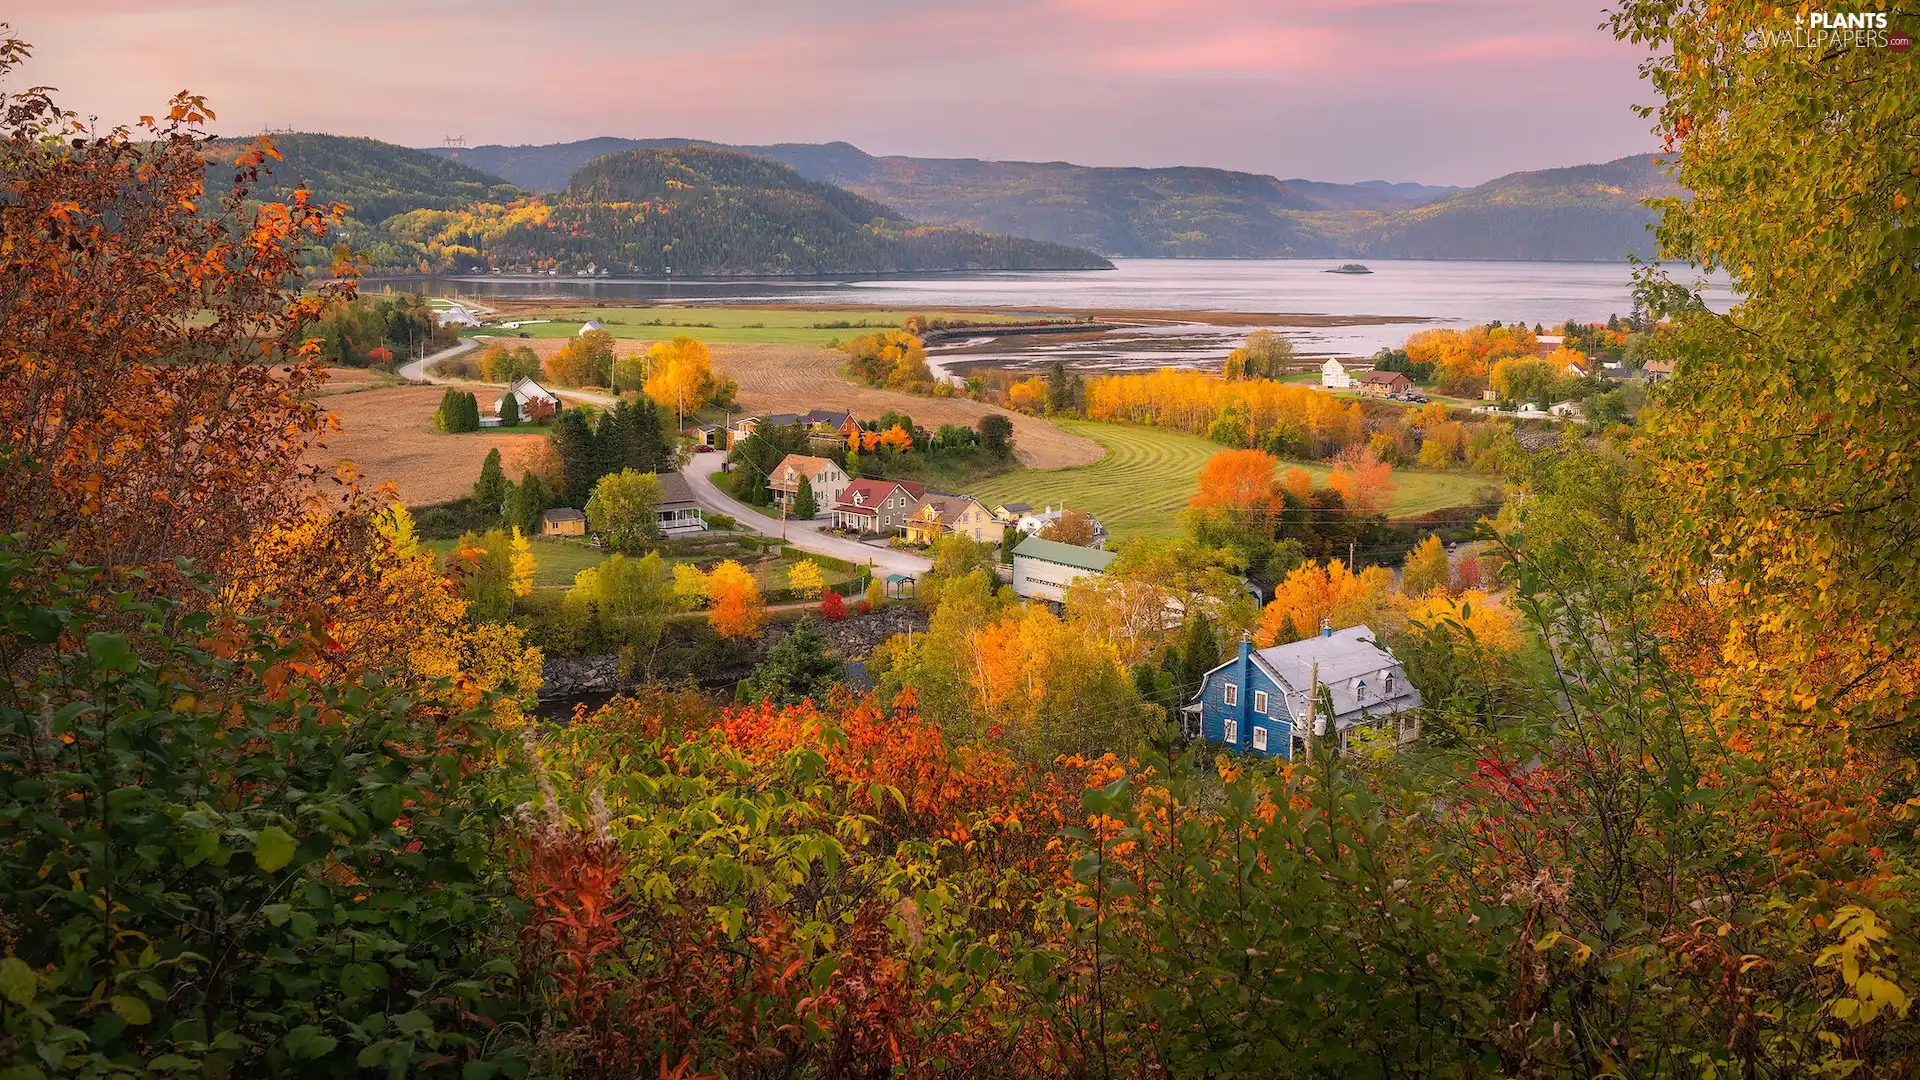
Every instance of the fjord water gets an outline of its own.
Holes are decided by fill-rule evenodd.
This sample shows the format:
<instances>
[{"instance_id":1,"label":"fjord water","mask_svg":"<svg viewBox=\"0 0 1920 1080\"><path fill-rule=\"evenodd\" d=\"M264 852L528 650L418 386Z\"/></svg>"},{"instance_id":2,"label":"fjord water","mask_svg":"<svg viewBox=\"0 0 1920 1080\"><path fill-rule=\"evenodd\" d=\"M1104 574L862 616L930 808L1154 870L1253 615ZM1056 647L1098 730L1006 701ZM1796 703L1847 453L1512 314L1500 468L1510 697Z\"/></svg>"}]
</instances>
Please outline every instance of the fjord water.
<instances>
[{"instance_id":1,"label":"fjord water","mask_svg":"<svg viewBox=\"0 0 1920 1080\"><path fill-rule=\"evenodd\" d=\"M546 277L457 277L416 280L411 285L441 295L478 299L541 298L614 301L647 300L672 303L862 304L921 309L952 306L1270 313L1308 354L1362 355L1403 342L1408 334L1430 327L1461 327L1496 320L1554 325L1569 319L1596 321L1630 312L1632 267L1625 263L1372 260L1367 275L1326 273L1347 260L1285 260L1115 259L1112 271L1016 271L794 279L686 280ZM1701 292L1712 308L1725 311L1735 299L1722 277L1703 281ZM1353 319L1354 325L1290 326L1285 315ZM1683 283L1700 279L1690 267L1674 267L1669 272Z\"/></svg>"}]
</instances>

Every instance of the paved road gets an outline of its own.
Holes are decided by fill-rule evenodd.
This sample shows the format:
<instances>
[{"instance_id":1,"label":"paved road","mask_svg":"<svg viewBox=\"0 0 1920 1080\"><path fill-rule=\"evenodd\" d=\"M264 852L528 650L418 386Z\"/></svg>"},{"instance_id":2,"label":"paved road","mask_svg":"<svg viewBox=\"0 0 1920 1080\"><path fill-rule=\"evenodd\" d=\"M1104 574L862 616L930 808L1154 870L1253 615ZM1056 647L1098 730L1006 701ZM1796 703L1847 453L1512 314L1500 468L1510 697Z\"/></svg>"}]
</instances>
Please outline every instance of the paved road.
<instances>
[{"instance_id":1,"label":"paved road","mask_svg":"<svg viewBox=\"0 0 1920 1080\"><path fill-rule=\"evenodd\" d=\"M843 537L824 534L825 522L790 520L786 522L786 539L793 547L862 565L871 564L881 572L917 575L929 570L931 563L923 557L901 550L865 544ZM733 516L743 526L766 536L780 538L782 524L739 502L717 486L714 475L724 463L724 455L719 453L696 454L684 472L697 502L708 509Z\"/></svg>"},{"instance_id":2,"label":"paved road","mask_svg":"<svg viewBox=\"0 0 1920 1080\"><path fill-rule=\"evenodd\" d=\"M437 378L427 373L427 367L441 360L456 356L476 348L480 344L475 338L462 338L457 345L403 365L396 369L396 373L400 378L416 382L438 383L452 381Z\"/></svg>"},{"instance_id":3,"label":"paved road","mask_svg":"<svg viewBox=\"0 0 1920 1080\"><path fill-rule=\"evenodd\" d=\"M905 551L860 543L844 537L824 534L824 522L787 521L784 538L796 548L861 565L870 564L885 573L921 574L930 568L929 560ZM744 526L765 536L782 537L782 526L741 503L715 485L713 476L724 463L725 455L719 453L695 454L685 473L697 501L707 509L732 516ZM397 374L404 379L434 383L451 382L428 374L426 367L442 359L458 355L481 344L473 338L463 338L459 345L399 367ZM570 389L562 392L565 396L604 405L617 404L615 397Z\"/></svg>"}]
</instances>

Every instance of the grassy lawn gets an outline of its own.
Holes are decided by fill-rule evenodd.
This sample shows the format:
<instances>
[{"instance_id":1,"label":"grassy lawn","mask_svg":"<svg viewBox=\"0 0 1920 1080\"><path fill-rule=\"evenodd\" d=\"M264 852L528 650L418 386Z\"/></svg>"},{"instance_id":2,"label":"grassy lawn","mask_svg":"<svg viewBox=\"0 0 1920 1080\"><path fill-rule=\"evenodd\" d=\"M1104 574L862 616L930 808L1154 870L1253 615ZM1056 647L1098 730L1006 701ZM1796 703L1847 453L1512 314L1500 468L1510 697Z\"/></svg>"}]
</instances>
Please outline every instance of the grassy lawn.
<instances>
[{"instance_id":1,"label":"grassy lawn","mask_svg":"<svg viewBox=\"0 0 1920 1080\"><path fill-rule=\"evenodd\" d=\"M554 320L512 330L488 328L504 340L523 333L535 338L574 337L583 323L590 320L599 322L618 339L664 339L683 335L710 342L825 344L898 327L913 311L857 311L699 307L593 307L565 306L529 315L508 316L507 321L530 317ZM987 321L1020 321L1017 315L975 315L933 311L919 313L929 317Z\"/></svg>"},{"instance_id":2,"label":"grassy lawn","mask_svg":"<svg viewBox=\"0 0 1920 1080\"><path fill-rule=\"evenodd\" d=\"M606 553L579 540L532 537L530 541L535 560L534 584L536 588L571 588L578 571L594 566L604 559ZM455 548L457 539L429 540L425 545L444 555Z\"/></svg>"},{"instance_id":3,"label":"grassy lawn","mask_svg":"<svg viewBox=\"0 0 1920 1080\"><path fill-rule=\"evenodd\" d=\"M1098 517L1114 536L1174 537L1180 533L1177 517L1197 488L1197 473L1206 460L1223 447L1203 438L1159 429L1079 421L1055 420L1063 430L1091 438L1108 448L1108 456L1098 463L1061 470L1022 469L984 481L969 492L985 502L1025 501L1039 508L1049 505L1082 509ZM1395 498L1389 512L1395 516L1407 516L1469 503L1475 490L1494 482L1487 477L1457 473L1398 470L1395 474ZM1318 479L1331 473L1324 463L1295 463Z\"/></svg>"}]
</instances>

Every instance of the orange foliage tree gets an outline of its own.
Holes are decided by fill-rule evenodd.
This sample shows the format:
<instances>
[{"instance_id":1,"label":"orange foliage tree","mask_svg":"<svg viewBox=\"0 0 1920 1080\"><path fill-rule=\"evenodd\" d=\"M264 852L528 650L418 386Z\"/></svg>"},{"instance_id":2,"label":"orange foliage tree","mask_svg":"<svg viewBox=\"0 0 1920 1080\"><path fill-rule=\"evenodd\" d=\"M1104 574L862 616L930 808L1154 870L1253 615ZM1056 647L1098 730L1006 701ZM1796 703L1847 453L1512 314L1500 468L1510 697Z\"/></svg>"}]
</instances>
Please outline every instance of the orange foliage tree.
<instances>
[{"instance_id":1,"label":"orange foliage tree","mask_svg":"<svg viewBox=\"0 0 1920 1080\"><path fill-rule=\"evenodd\" d=\"M351 294L351 268L340 261L334 282L300 293L300 255L340 219L340 207L313 205L301 190L286 203L255 204L247 197L265 162L279 156L264 138L230 158L212 151L200 125L214 117L200 97L181 94L162 118L143 118L137 130L89 128L38 90L9 96L0 131L8 160L0 218L0 309L7 313L0 341L0 530L66 539L73 557L104 567L162 567L181 555L215 565L260 524L298 513L314 475L301 458L328 428L328 418L310 395L326 375L299 331L334 299ZM0 75L26 55L23 45L0 56ZM231 178L225 190L207 191L209 172Z\"/></svg>"},{"instance_id":2,"label":"orange foliage tree","mask_svg":"<svg viewBox=\"0 0 1920 1080\"><path fill-rule=\"evenodd\" d=\"M1328 485L1341 496L1346 505L1366 513L1384 512L1391 502L1394 490L1392 467L1378 458L1370 446L1355 444L1342 451L1334 460L1334 466Z\"/></svg>"},{"instance_id":3,"label":"orange foliage tree","mask_svg":"<svg viewBox=\"0 0 1920 1080\"><path fill-rule=\"evenodd\" d=\"M759 588L751 573L734 560L724 560L707 577L707 593L710 599L709 622L715 631L728 638L739 639L756 637L760 634L764 619L764 602Z\"/></svg>"},{"instance_id":4,"label":"orange foliage tree","mask_svg":"<svg viewBox=\"0 0 1920 1080\"><path fill-rule=\"evenodd\" d=\"M1355 576L1338 558L1323 564L1309 562L1295 569L1275 587L1274 598L1264 609L1254 641L1263 648L1317 635L1324 619L1335 630L1366 623L1379 633L1387 629L1377 623L1391 611L1392 572L1384 567L1370 567Z\"/></svg>"}]
</instances>

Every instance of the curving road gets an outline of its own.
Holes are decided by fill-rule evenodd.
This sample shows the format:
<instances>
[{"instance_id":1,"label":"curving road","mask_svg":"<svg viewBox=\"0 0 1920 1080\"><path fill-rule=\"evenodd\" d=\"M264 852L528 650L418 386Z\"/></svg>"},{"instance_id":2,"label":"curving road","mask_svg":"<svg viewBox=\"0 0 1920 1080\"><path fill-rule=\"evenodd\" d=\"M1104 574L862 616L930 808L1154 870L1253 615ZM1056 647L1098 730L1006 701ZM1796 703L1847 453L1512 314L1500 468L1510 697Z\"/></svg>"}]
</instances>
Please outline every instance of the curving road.
<instances>
[{"instance_id":1,"label":"curving road","mask_svg":"<svg viewBox=\"0 0 1920 1080\"><path fill-rule=\"evenodd\" d=\"M785 523L785 540L796 548L861 565L870 564L883 573L923 574L932 566L928 559L902 550L866 544L844 537L825 534L825 521L789 519ZM782 522L767 518L720 489L713 477L724 463L724 455L719 453L694 454L691 462L683 471L696 500L707 509L732 516L744 527L766 536L780 538Z\"/></svg>"},{"instance_id":2,"label":"curving road","mask_svg":"<svg viewBox=\"0 0 1920 1080\"><path fill-rule=\"evenodd\" d=\"M453 381L436 378L427 373L428 366L441 360L462 354L475 348L480 344L476 338L462 338L457 345L422 358L404 364L396 369L396 373L400 378L414 382L437 383Z\"/></svg>"}]
</instances>

